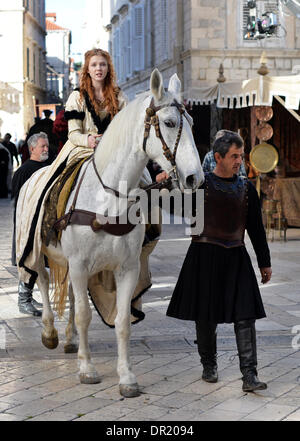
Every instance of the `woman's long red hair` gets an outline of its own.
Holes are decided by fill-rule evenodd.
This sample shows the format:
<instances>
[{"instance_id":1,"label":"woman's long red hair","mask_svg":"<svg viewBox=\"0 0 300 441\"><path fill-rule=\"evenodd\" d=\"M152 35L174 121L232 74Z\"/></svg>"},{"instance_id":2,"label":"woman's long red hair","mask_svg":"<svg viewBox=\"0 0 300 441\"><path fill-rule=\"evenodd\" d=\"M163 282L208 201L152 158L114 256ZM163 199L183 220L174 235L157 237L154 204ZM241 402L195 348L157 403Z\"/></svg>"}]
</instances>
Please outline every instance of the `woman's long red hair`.
<instances>
[{"instance_id":1,"label":"woman's long red hair","mask_svg":"<svg viewBox=\"0 0 300 441\"><path fill-rule=\"evenodd\" d=\"M118 99L119 89L116 83L116 77L115 72L111 58L109 53L101 49L94 49L85 53L85 62L82 70L80 82L80 93L81 99L85 99L84 98L85 93L87 93L92 104L98 114L104 107L109 112L112 118L118 113ZM104 101L103 105L100 105L95 96L95 93L91 78L88 72L89 65L91 58L96 55L101 56L105 58L108 64L108 72L106 78L105 78L103 94L104 96Z\"/></svg>"}]
</instances>

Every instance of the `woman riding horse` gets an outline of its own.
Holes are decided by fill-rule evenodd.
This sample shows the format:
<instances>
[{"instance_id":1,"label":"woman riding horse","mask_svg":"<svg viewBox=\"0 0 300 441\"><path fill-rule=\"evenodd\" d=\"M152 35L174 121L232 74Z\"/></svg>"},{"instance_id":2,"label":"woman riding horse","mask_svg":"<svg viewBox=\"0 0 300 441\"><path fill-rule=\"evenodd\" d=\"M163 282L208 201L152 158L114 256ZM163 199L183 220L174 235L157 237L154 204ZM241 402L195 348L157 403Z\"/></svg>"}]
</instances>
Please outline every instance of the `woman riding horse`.
<instances>
[{"instance_id":1,"label":"woman riding horse","mask_svg":"<svg viewBox=\"0 0 300 441\"><path fill-rule=\"evenodd\" d=\"M42 227L43 217L41 208L46 198L45 196L59 178L62 172L92 155L107 127L118 112L127 105L127 100L116 83L116 77L112 61L108 52L100 49L93 49L85 53L85 60L81 76L80 89L72 92L66 104L65 118L68 122L68 140L54 162L45 170L38 180L38 185L34 188L32 196L34 202L31 211L22 214L22 223L25 222L26 231L30 232L25 242L20 236L16 238L17 248L17 257L20 279L25 283L25 287L30 294L34 286L37 276L35 269L35 264L41 249L42 241L40 232ZM144 172L142 183L147 184L151 183L150 176ZM146 277L148 286L140 286L141 291L149 287L150 278ZM105 277L107 286L112 286L110 278ZM165 173L157 177L158 181L164 179Z\"/></svg>"}]
</instances>

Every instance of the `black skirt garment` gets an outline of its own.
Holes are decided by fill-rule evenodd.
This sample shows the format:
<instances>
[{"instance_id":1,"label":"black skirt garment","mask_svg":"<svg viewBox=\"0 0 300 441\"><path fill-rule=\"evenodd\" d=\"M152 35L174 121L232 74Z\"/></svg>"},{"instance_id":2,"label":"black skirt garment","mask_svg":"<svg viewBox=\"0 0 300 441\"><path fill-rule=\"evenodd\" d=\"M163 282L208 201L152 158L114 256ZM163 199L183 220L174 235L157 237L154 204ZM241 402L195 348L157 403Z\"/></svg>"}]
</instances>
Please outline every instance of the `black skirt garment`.
<instances>
[{"instance_id":1,"label":"black skirt garment","mask_svg":"<svg viewBox=\"0 0 300 441\"><path fill-rule=\"evenodd\" d=\"M191 243L170 303L166 315L180 319L196 321L203 320L219 323L230 323L250 319L259 319L266 316L257 282L256 276L248 252L244 246L228 249L217 245L206 243Z\"/></svg>"}]
</instances>

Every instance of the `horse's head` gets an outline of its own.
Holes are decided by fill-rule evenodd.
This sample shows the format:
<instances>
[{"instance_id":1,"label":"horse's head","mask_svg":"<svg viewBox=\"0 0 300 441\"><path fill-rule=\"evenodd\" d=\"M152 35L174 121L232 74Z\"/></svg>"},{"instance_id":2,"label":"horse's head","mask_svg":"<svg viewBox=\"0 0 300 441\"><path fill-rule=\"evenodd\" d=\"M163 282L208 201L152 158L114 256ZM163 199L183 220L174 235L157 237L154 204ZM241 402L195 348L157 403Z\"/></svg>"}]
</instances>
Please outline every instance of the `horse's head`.
<instances>
[{"instance_id":1,"label":"horse's head","mask_svg":"<svg viewBox=\"0 0 300 441\"><path fill-rule=\"evenodd\" d=\"M176 74L170 79L168 91L164 92L163 79L159 71L156 68L151 75L150 83L150 87L152 95L146 111L144 144L143 148L151 159L158 163L162 168L178 180L177 183L181 190L188 189L196 190L202 184L204 177L198 152L193 138L192 129L193 120L187 112L181 102L180 94L181 90L181 82ZM154 129L150 129L153 125Z\"/></svg>"}]
</instances>

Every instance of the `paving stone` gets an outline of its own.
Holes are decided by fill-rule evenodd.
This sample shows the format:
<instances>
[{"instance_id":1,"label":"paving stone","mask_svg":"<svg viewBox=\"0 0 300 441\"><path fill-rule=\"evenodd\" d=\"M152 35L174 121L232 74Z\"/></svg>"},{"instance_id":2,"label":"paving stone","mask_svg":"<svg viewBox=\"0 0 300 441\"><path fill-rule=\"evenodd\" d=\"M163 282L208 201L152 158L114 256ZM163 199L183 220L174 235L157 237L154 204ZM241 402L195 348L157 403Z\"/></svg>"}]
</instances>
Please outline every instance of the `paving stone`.
<instances>
[{"instance_id":1,"label":"paving stone","mask_svg":"<svg viewBox=\"0 0 300 441\"><path fill-rule=\"evenodd\" d=\"M71 421L78 417L78 415L74 413L75 414L70 413L55 411L50 411L44 413L40 415L27 420L28 421Z\"/></svg>"},{"instance_id":2,"label":"paving stone","mask_svg":"<svg viewBox=\"0 0 300 441\"><path fill-rule=\"evenodd\" d=\"M226 400L214 407L214 410L218 411L221 410L232 411L240 413L246 413L246 414L254 411L262 407L266 404L266 402L263 398L260 400L249 400L248 397L249 394L246 395L239 398L230 399Z\"/></svg>"},{"instance_id":3,"label":"paving stone","mask_svg":"<svg viewBox=\"0 0 300 441\"><path fill-rule=\"evenodd\" d=\"M243 420L269 421L278 421L282 420L296 410L294 407L285 405L276 405L269 403L244 417Z\"/></svg>"},{"instance_id":4,"label":"paving stone","mask_svg":"<svg viewBox=\"0 0 300 441\"><path fill-rule=\"evenodd\" d=\"M142 408L136 409L135 411L128 415L126 415L126 421L155 421L163 415L167 415L168 411L165 409L161 409L161 408L154 405L149 405ZM120 418L120 421L124 421L124 418Z\"/></svg>"},{"instance_id":5,"label":"paving stone","mask_svg":"<svg viewBox=\"0 0 300 441\"><path fill-rule=\"evenodd\" d=\"M24 418L21 416L11 414L7 413L0 413L0 421L22 421Z\"/></svg>"},{"instance_id":6,"label":"paving stone","mask_svg":"<svg viewBox=\"0 0 300 441\"><path fill-rule=\"evenodd\" d=\"M178 382L164 380L150 386L146 387L144 390L145 393L148 393L163 396L171 394L172 392L179 391L182 387L182 383Z\"/></svg>"},{"instance_id":7,"label":"paving stone","mask_svg":"<svg viewBox=\"0 0 300 441\"><path fill-rule=\"evenodd\" d=\"M247 415L244 413L240 413L235 411L217 410L214 409L201 413L198 417L190 419L193 421L193 420L200 421L239 421Z\"/></svg>"},{"instance_id":8,"label":"paving stone","mask_svg":"<svg viewBox=\"0 0 300 441\"><path fill-rule=\"evenodd\" d=\"M15 380L17 381L12 381L8 383L0 385L0 398L10 394L21 390L24 391L29 388L32 384L28 382L20 380Z\"/></svg>"},{"instance_id":9,"label":"paving stone","mask_svg":"<svg viewBox=\"0 0 300 441\"><path fill-rule=\"evenodd\" d=\"M134 409L126 407L127 406L123 403L116 403L94 412L89 413L83 416L76 419L75 421L113 421L118 420L126 415L127 416L134 413Z\"/></svg>"},{"instance_id":10,"label":"paving stone","mask_svg":"<svg viewBox=\"0 0 300 441\"><path fill-rule=\"evenodd\" d=\"M157 406L170 409L178 409L182 408L187 405L196 401L199 399L199 395L195 394L185 393L176 392L162 398L154 404Z\"/></svg>"},{"instance_id":11,"label":"paving stone","mask_svg":"<svg viewBox=\"0 0 300 441\"><path fill-rule=\"evenodd\" d=\"M294 412L290 414L285 418L284 417L283 421L298 421L299 423L300 419L300 409L299 409Z\"/></svg>"},{"instance_id":12,"label":"paving stone","mask_svg":"<svg viewBox=\"0 0 300 441\"><path fill-rule=\"evenodd\" d=\"M33 417L49 410L54 409L58 407L64 403L60 403L57 401L53 401L45 399L38 399L24 404L20 406L17 406L11 409L10 408L10 413L16 415L23 416L24 418Z\"/></svg>"},{"instance_id":13,"label":"paving stone","mask_svg":"<svg viewBox=\"0 0 300 441\"><path fill-rule=\"evenodd\" d=\"M113 400L106 400L97 398L94 396L90 396L85 398L74 401L72 403L66 404L62 406L57 408L56 411L71 414L75 413L77 417L80 414L86 414L110 405L113 404Z\"/></svg>"}]
</instances>

